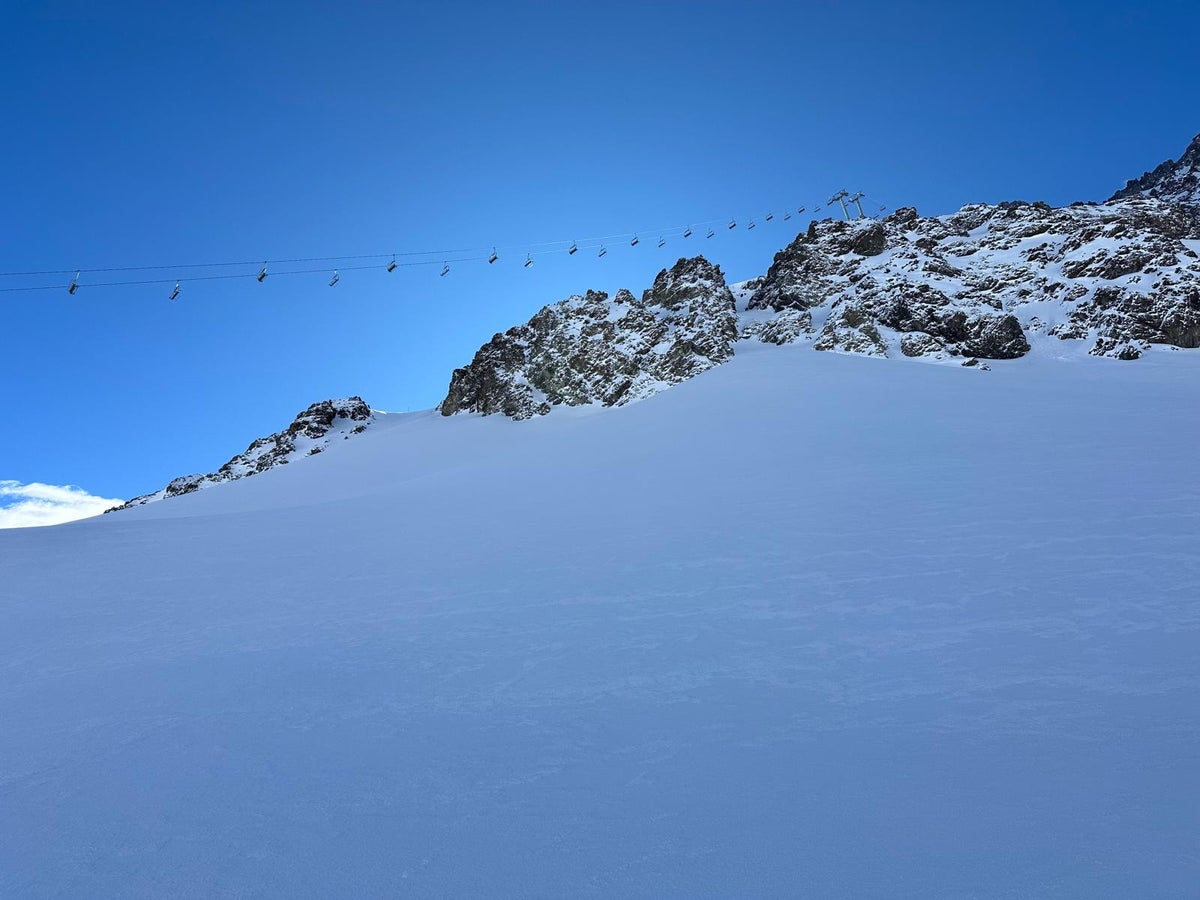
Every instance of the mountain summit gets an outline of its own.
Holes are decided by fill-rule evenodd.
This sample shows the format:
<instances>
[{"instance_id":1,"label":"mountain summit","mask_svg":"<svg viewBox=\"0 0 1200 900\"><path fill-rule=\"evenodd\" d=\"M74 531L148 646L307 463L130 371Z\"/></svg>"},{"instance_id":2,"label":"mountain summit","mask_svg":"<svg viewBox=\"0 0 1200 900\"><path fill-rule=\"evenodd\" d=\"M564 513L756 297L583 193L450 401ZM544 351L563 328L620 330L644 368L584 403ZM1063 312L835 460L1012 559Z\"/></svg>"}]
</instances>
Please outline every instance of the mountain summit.
<instances>
[{"instance_id":1,"label":"mountain summit","mask_svg":"<svg viewBox=\"0 0 1200 900\"><path fill-rule=\"evenodd\" d=\"M1193 206L1200 218L1200 134L1198 134L1178 160L1168 160L1138 178L1129 180L1125 187L1115 193L1109 198L1109 202L1134 197L1147 197Z\"/></svg>"}]
</instances>

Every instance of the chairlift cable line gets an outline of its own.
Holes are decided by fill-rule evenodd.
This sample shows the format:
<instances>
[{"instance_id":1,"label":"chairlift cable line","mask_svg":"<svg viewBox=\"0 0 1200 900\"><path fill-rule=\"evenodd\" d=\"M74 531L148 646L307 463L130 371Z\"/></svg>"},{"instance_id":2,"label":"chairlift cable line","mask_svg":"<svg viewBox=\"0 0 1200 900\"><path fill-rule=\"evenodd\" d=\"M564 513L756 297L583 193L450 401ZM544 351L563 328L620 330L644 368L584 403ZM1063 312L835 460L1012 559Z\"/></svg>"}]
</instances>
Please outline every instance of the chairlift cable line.
<instances>
[{"instance_id":1,"label":"chairlift cable line","mask_svg":"<svg viewBox=\"0 0 1200 900\"><path fill-rule=\"evenodd\" d=\"M464 253L485 252L489 250L488 246L463 248L410 251L391 251L379 253L281 258L261 258L248 260L199 263L91 267L54 270L40 270L0 272L0 277L29 277L43 275L70 275L77 271L87 274L138 271L196 269L228 267L247 265L275 265L308 262L336 262L366 259L388 259L395 257L445 256ZM580 247L596 245L604 241L613 241L643 233L681 234L690 227L714 224L726 221L722 218L706 220L693 220L689 225L676 225L663 228L645 228L627 232L578 239ZM570 246L572 239L532 242L525 244L495 245L497 249L512 250L522 246L535 247Z\"/></svg>"},{"instance_id":2,"label":"chairlift cable line","mask_svg":"<svg viewBox=\"0 0 1200 900\"><path fill-rule=\"evenodd\" d=\"M193 282L250 278L258 278L259 272L233 273L187 276L180 278L148 279L96 282L81 281L78 285L79 290L99 287L129 286L179 283L185 285ZM435 260L416 262L398 262L397 267L408 267L442 265L446 262L453 263L480 261L483 257L465 257L446 260ZM289 270L273 270L268 272L269 277L320 273L329 274L329 268L308 268ZM63 284L13 287L0 288L0 292L14 292L48 290L61 290L68 286ZM381 268L375 265L341 266L340 272L371 270Z\"/></svg>"},{"instance_id":3,"label":"chairlift cable line","mask_svg":"<svg viewBox=\"0 0 1200 900\"><path fill-rule=\"evenodd\" d=\"M655 233L663 237L687 239L696 229L706 230L711 226L727 222L722 218L692 221L688 224L639 230L593 237L483 247L328 256L297 257L201 263L98 267L94 268L0 272L0 278L31 277L46 275L75 275L71 282L79 287L127 286L259 277L261 273L202 274L178 276L160 279L143 279L101 282L77 281L78 275L127 272L178 271L188 269L209 269L242 266L263 266L269 270L271 266L311 262L332 263L372 259L382 261L379 265L337 266L342 272L374 269L384 265L389 272L395 267L409 267L468 262L492 258L499 251L519 253L521 248L544 248L527 250L526 257L565 253L573 246L578 250L605 250L609 243L635 238L640 234ZM18 292L62 289L66 284L0 287L0 292ZM329 267L268 272L269 276L328 273ZM411 259L415 257L438 257L405 262L397 261L401 257ZM817 204L814 213L827 204ZM458 256L477 252L480 256ZM661 249L666 241L658 241ZM878 198L870 195L873 202Z\"/></svg>"},{"instance_id":4,"label":"chairlift cable line","mask_svg":"<svg viewBox=\"0 0 1200 900\"><path fill-rule=\"evenodd\" d=\"M154 265L107 267L19 272L0 272L0 277L13 277L47 275L68 275L78 271L84 274L141 271L193 269L245 266L252 266L290 264L308 262L335 262L351 260L372 259L389 260L394 257L430 256L434 255L445 256L462 253L481 252L488 248L461 248L456 250L425 251L314 257L281 258L275 259L270 258L239 261L169 265Z\"/></svg>"}]
</instances>

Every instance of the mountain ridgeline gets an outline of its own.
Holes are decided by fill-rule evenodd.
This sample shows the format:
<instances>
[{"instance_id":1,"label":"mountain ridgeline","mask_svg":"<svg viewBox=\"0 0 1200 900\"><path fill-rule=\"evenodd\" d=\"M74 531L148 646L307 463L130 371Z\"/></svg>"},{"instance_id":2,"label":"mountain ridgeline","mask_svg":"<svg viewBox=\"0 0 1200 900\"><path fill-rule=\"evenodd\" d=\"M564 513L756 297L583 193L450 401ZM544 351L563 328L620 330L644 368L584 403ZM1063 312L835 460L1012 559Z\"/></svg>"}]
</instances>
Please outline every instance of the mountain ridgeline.
<instances>
[{"instance_id":1,"label":"mountain ridgeline","mask_svg":"<svg viewBox=\"0 0 1200 900\"><path fill-rule=\"evenodd\" d=\"M1154 346L1200 348L1200 134L1181 156L1131 181L1104 203L1078 203L1059 208L1021 201L967 205L952 215L928 217L908 206L881 219L815 220L777 255L765 275L730 286L718 266L700 256L680 259L642 293L588 291L542 308L528 321L490 339L466 366L454 370L440 413L501 414L517 420L548 414L557 405L624 406L700 374L732 358L739 341L807 345L816 350L964 364L986 370L988 360L1020 359L1038 339L1080 343L1093 356L1135 361ZM374 420L374 412L358 397L313 404L285 431L260 439L212 474L183 477L118 509L179 495L261 472L324 449L333 439L363 433Z\"/></svg>"},{"instance_id":2,"label":"mountain ridgeline","mask_svg":"<svg viewBox=\"0 0 1200 900\"><path fill-rule=\"evenodd\" d=\"M337 438L345 439L363 432L374 420L374 413L360 397L333 399L315 403L297 415L293 422L283 431L253 441L244 452L235 456L213 473L189 475L176 478L159 491L137 497L105 512L110 512L182 495L219 484L254 475L307 456L319 454Z\"/></svg>"}]
</instances>

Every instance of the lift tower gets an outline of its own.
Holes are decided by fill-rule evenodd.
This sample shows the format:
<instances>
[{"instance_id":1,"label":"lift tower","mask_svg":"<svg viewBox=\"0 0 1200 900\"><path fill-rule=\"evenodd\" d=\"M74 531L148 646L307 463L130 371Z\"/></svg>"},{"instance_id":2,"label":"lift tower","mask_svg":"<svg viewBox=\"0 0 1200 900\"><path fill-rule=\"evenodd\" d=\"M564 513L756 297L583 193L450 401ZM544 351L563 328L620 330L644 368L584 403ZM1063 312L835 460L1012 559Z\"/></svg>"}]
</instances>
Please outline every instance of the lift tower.
<instances>
[{"instance_id":1,"label":"lift tower","mask_svg":"<svg viewBox=\"0 0 1200 900\"><path fill-rule=\"evenodd\" d=\"M835 202L840 203L845 218L848 222L849 218L848 209L847 210L845 199L848 195L847 191L843 189L833 195L828 202L830 206Z\"/></svg>"}]
</instances>

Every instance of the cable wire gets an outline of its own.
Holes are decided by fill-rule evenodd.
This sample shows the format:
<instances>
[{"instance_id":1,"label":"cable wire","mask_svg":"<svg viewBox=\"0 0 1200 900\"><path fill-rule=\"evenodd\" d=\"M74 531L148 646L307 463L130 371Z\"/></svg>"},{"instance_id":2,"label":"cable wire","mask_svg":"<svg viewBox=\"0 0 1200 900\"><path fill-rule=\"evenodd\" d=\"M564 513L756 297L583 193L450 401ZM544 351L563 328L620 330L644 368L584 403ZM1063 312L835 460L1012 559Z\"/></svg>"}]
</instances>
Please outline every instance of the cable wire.
<instances>
[{"instance_id":1,"label":"cable wire","mask_svg":"<svg viewBox=\"0 0 1200 900\"><path fill-rule=\"evenodd\" d=\"M527 258L567 252L571 249L593 251L607 248L607 243L629 241L645 234L648 245L667 238L681 239L688 230L695 234L719 224L736 223L736 217L723 217L658 228L648 228L600 236L484 247L342 255L279 258L201 263L165 264L0 272L0 278L8 278L65 275L75 276L70 284L39 285L0 287L2 293L68 289L73 283L76 290L88 288L200 282L259 277L261 272L202 274L186 274L164 278L135 279L93 282L81 280L83 275L113 273L198 270L252 266L266 268L268 277L328 273L329 267L271 271L271 266L310 263L341 263L375 259L382 262L371 265L336 265L338 271L356 271L381 268L430 266L482 261L503 250L505 255L525 253ZM814 215L830 204L819 203L804 210ZM788 206L784 215L791 217L791 210L800 208ZM748 217L746 221L756 220L765 216ZM461 254L481 254L466 257Z\"/></svg>"}]
</instances>

